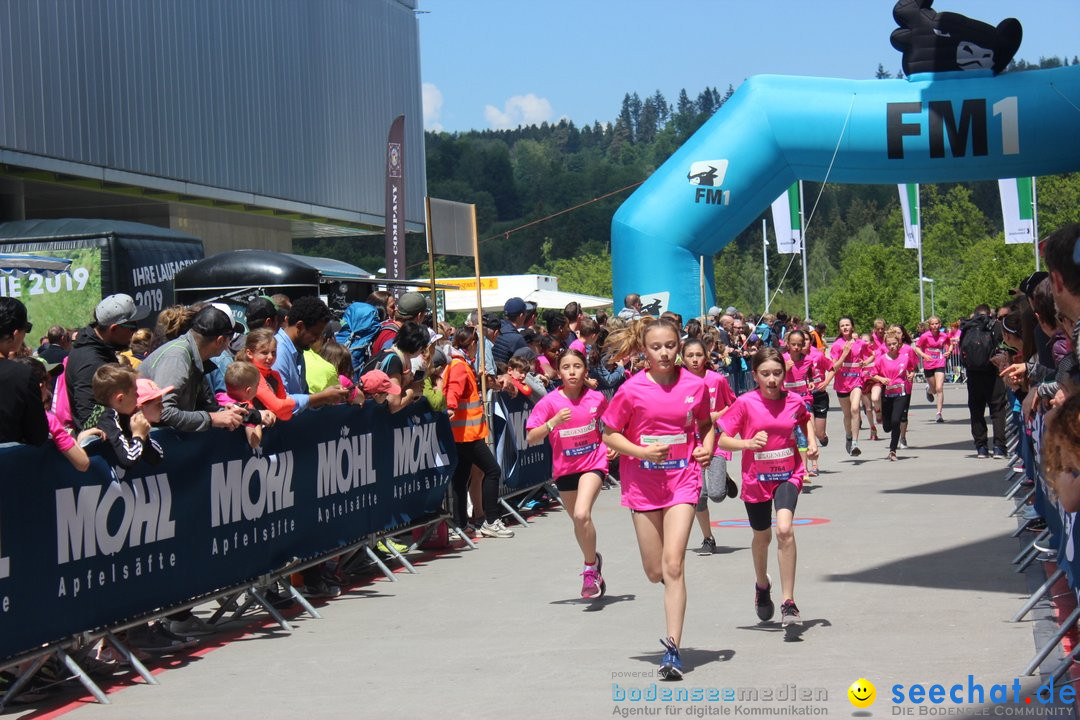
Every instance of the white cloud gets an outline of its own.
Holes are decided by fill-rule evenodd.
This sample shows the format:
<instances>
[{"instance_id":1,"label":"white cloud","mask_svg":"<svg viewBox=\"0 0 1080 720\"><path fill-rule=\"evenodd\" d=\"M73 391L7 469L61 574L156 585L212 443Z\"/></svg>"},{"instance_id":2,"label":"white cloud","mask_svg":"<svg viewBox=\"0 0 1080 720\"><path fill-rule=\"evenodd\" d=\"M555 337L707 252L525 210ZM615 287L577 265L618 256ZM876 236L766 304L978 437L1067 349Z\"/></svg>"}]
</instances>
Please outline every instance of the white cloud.
<instances>
[{"instance_id":1,"label":"white cloud","mask_svg":"<svg viewBox=\"0 0 1080 720\"><path fill-rule=\"evenodd\" d=\"M440 90L432 83L422 83L422 100L424 129L433 132L442 132L443 128L440 121L443 102L443 96Z\"/></svg>"},{"instance_id":2,"label":"white cloud","mask_svg":"<svg viewBox=\"0 0 1080 720\"><path fill-rule=\"evenodd\" d=\"M550 102L545 98L538 97L532 93L525 95L516 95L509 98L505 103L503 111L491 105L486 106L484 112L485 117L492 128L497 130L515 128L522 125L532 125L551 120L553 112Z\"/></svg>"}]
</instances>

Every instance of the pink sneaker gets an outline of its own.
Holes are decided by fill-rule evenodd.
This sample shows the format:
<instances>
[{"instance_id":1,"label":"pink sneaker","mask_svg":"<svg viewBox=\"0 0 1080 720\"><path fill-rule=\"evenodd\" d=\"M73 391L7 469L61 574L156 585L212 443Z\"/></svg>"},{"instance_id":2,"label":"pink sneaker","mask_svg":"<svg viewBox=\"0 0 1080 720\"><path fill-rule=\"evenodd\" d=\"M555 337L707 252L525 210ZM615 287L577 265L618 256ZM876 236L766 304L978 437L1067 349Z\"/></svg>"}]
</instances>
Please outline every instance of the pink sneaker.
<instances>
[{"instance_id":1,"label":"pink sneaker","mask_svg":"<svg viewBox=\"0 0 1080 720\"><path fill-rule=\"evenodd\" d=\"M606 591L606 584L601 575L602 563L602 556L597 552L595 566L586 568L581 574L583 578L583 582L581 592L581 598L587 598L602 597Z\"/></svg>"}]
</instances>

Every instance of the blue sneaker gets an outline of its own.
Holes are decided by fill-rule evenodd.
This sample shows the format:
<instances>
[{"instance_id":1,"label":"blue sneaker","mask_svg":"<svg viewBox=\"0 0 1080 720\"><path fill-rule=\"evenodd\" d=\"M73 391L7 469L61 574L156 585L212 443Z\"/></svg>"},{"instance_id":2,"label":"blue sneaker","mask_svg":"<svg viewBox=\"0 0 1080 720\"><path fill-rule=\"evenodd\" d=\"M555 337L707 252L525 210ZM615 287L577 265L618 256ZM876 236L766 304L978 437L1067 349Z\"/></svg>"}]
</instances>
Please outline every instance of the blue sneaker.
<instances>
[{"instance_id":1,"label":"blue sneaker","mask_svg":"<svg viewBox=\"0 0 1080 720\"><path fill-rule=\"evenodd\" d=\"M681 680L683 675L683 667L677 646L674 641L670 636L667 640L660 639L666 650L660 665L659 672L660 677L665 680Z\"/></svg>"}]
</instances>

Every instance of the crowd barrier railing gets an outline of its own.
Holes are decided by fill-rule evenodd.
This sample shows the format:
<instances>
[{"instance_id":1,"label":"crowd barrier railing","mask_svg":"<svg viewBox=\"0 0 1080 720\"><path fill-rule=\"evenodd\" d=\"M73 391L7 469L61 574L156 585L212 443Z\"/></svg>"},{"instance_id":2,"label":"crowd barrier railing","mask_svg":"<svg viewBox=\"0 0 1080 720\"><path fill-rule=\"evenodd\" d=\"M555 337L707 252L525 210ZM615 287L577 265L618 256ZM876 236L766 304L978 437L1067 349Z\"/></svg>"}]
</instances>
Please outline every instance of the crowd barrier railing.
<instances>
[{"instance_id":1,"label":"crowd barrier railing","mask_svg":"<svg viewBox=\"0 0 1080 720\"><path fill-rule=\"evenodd\" d=\"M40 665L50 654L62 659L81 680L65 650L131 625L246 588L258 594L258 584L358 548L368 547L379 537L445 517L444 500L457 455L446 413L434 413L424 401L393 415L375 404L317 409L267 430L259 449L250 449L241 433L218 431L184 434L165 429L153 431L165 452L159 465L141 463L127 470L109 464L104 453L92 446L90 471L79 473L53 448L18 445L0 446L0 600L0 668L27 662Z\"/></svg>"},{"instance_id":2,"label":"crowd barrier railing","mask_svg":"<svg viewBox=\"0 0 1080 720\"><path fill-rule=\"evenodd\" d=\"M1021 516L1013 536L1018 537L1040 521L1046 525L1026 543L1012 561L1018 573L1023 573L1035 562L1054 564L1054 569L1046 574L1046 578L1026 600L1010 621L1019 622L1044 600L1055 600L1054 589L1064 582L1076 601L1076 606L1064 617L1050 637L1038 649L1023 671L1023 675L1033 675L1080 621L1080 553L1075 532L1076 513L1065 512L1048 490L1040 461L1043 418L1040 414L1030 428L1025 426L1019 413L1010 413L1008 432L1009 467L1004 478L1010 484L1005 493L1006 498L1014 501L1015 505L1009 515L1016 516L1030 506L1036 512L1031 516ZM1062 678L1080 656L1080 645L1076 645L1050 672L1055 683Z\"/></svg>"}]
</instances>

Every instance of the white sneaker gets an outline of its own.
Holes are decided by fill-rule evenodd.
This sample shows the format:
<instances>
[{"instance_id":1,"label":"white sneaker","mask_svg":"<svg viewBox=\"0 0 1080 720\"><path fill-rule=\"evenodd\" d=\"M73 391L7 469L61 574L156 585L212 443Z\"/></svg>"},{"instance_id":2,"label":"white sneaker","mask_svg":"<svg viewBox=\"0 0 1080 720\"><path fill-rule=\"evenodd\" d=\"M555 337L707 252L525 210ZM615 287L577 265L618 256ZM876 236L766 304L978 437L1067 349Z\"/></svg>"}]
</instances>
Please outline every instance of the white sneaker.
<instances>
[{"instance_id":1,"label":"white sneaker","mask_svg":"<svg viewBox=\"0 0 1080 720\"><path fill-rule=\"evenodd\" d=\"M481 535L491 538L510 538L514 537L514 532L506 527L500 518L493 523L485 522L482 524L479 531Z\"/></svg>"}]
</instances>

